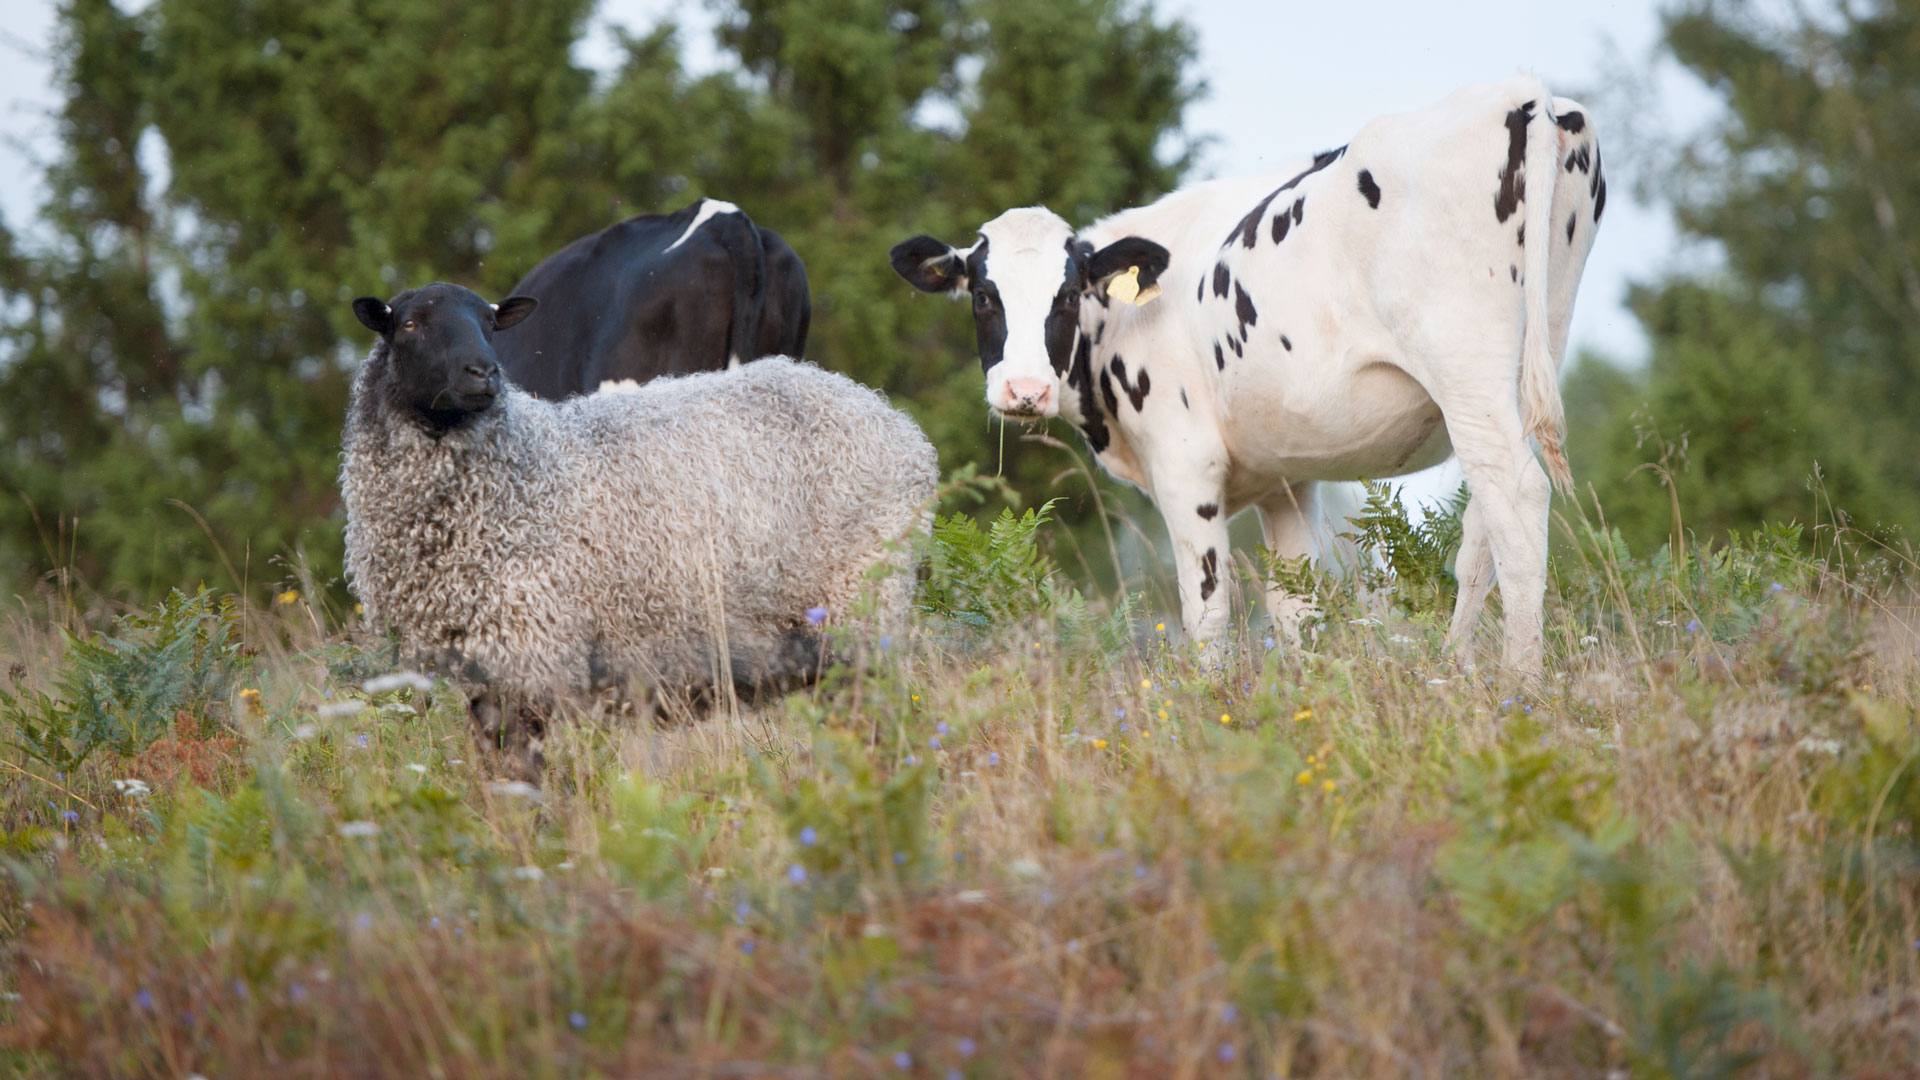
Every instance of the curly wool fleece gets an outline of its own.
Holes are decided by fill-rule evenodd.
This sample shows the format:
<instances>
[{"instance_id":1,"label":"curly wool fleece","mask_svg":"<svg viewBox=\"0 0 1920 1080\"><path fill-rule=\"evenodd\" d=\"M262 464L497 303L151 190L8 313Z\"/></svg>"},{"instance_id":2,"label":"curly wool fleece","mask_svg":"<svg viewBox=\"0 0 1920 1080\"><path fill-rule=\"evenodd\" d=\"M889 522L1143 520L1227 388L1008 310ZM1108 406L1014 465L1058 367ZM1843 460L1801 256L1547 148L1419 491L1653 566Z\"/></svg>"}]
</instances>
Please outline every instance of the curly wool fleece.
<instances>
[{"instance_id":1,"label":"curly wool fleece","mask_svg":"<svg viewBox=\"0 0 1920 1080\"><path fill-rule=\"evenodd\" d=\"M772 665L808 627L807 610L823 605L837 619L849 612L864 587L878 590L876 625L893 629L904 621L912 585L907 534L928 530L937 454L913 421L877 393L841 375L783 357L551 403L509 387L490 409L436 439L409 417L394 395L392 367L385 342L377 343L355 379L343 441L348 582L371 620L395 627L409 651L430 659L456 657L509 687L546 692L581 690L608 674L668 689L703 685L742 663ZM895 569L876 585L865 577L880 562Z\"/></svg>"}]
</instances>

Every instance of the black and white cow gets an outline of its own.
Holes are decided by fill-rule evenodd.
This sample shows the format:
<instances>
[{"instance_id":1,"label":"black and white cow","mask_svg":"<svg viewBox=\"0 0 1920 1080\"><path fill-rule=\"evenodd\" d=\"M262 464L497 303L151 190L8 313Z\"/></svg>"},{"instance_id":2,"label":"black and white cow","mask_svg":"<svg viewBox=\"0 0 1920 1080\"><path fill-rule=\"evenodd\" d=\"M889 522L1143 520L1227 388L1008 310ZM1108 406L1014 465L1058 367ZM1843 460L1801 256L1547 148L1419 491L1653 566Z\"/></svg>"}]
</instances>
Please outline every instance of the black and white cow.
<instances>
[{"instance_id":1,"label":"black and white cow","mask_svg":"<svg viewBox=\"0 0 1920 1080\"><path fill-rule=\"evenodd\" d=\"M1496 572L1504 588L1506 664L1527 673L1541 670L1549 482L1528 444L1537 439L1557 483L1567 485L1557 373L1575 293L1607 197L1595 128L1578 103L1551 97L1538 79L1523 76L1498 85L1462 89L1433 107L1368 123L1350 143L1270 176L1199 184L1076 232L1044 207L1013 209L982 226L976 244L963 250L922 235L894 247L891 265L917 288L971 296L990 408L1008 417L1067 417L1109 472L1152 496L1172 535L1186 632L1198 642L1216 642L1227 629L1227 519L1242 506L1258 506L1268 547L1282 556L1306 555L1318 482L1397 476L1458 456L1471 494L1458 566L1461 587L1450 636L1463 653ZM1296 634L1306 601L1275 589L1267 604L1282 633Z\"/></svg>"},{"instance_id":2,"label":"black and white cow","mask_svg":"<svg viewBox=\"0 0 1920 1080\"><path fill-rule=\"evenodd\" d=\"M538 300L543 316L498 347L500 364L511 381L540 397L556 399L597 390L603 383L627 380L642 383L661 375L716 370L767 355L803 356L810 320L810 299L804 267L792 249L773 231L761 228L731 203L706 198L670 214L637 216L575 241L538 264L511 292Z\"/></svg>"}]
</instances>

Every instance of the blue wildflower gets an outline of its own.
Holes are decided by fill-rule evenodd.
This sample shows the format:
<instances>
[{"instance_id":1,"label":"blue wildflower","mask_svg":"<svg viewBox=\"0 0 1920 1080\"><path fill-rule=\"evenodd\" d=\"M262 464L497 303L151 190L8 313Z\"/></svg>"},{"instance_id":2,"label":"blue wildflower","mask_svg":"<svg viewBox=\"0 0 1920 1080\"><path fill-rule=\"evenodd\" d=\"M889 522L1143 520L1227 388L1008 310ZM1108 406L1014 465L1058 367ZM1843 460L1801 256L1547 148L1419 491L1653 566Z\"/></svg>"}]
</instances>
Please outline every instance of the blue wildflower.
<instances>
[{"instance_id":1,"label":"blue wildflower","mask_svg":"<svg viewBox=\"0 0 1920 1080\"><path fill-rule=\"evenodd\" d=\"M1224 1022L1231 1023L1235 1021L1237 1017L1237 1009L1235 1005L1229 1002L1222 1005L1221 1011L1221 1015Z\"/></svg>"},{"instance_id":2,"label":"blue wildflower","mask_svg":"<svg viewBox=\"0 0 1920 1080\"><path fill-rule=\"evenodd\" d=\"M1118 731L1125 732L1129 730L1129 725L1123 721L1119 726Z\"/></svg>"},{"instance_id":3,"label":"blue wildflower","mask_svg":"<svg viewBox=\"0 0 1920 1080\"><path fill-rule=\"evenodd\" d=\"M154 1008L154 1000L150 991L145 988L140 988L135 995L135 1000L139 1007L147 1011L152 1011Z\"/></svg>"},{"instance_id":4,"label":"blue wildflower","mask_svg":"<svg viewBox=\"0 0 1920 1080\"><path fill-rule=\"evenodd\" d=\"M818 628L825 620L828 613L824 606L815 606L807 609L805 614L809 624Z\"/></svg>"},{"instance_id":5,"label":"blue wildflower","mask_svg":"<svg viewBox=\"0 0 1920 1080\"><path fill-rule=\"evenodd\" d=\"M356 745L360 748L367 748L369 745L369 736L363 733L356 738Z\"/></svg>"},{"instance_id":6,"label":"blue wildflower","mask_svg":"<svg viewBox=\"0 0 1920 1080\"><path fill-rule=\"evenodd\" d=\"M1270 650L1276 648L1276 643L1274 637L1269 636L1264 639L1264 647Z\"/></svg>"},{"instance_id":7,"label":"blue wildflower","mask_svg":"<svg viewBox=\"0 0 1920 1080\"><path fill-rule=\"evenodd\" d=\"M917 765L919 762L917 755L912 754L908 754L905 760L905 763L910 766Z\"/></svg>"},{"instance_id":8,"label":"blue wildflower","mask_svg":"<svg viewBox=\"0 0 1920 1080\"><path fill-rule=\"evenodd\" d=\"M751 906L749 902L742 900L735 905L734 912L736 923L744 923L751 913Z\"/></svg>"},{"instance_id":9,"label":"blue wildflower","mask_svg":"<svg viewBox=\"0 0 1920 1080\"><path fill-rule=\"evenodd\" d=\"M942 745L940 737L936 735L929 739L929 746L933 749L940 749Z\"/></svg>"},{"instance_id":10,"label":"blue wildflower","mask_svg":"<svg viewBox=\"0 0 1920 1080\"><path fill-rule=\"evenodd\" d=\"M307 991L303 984L298 982L295 982L289 985L289 997L292 1002L297 1004L303 1002L307 996Z\"/></svg>"},{"instance_id":11,"label":"blue wildflower","mask_svg":"<svg viewBox=\"0 0 1920 1080\"><path fill-rule=\"evenodd\" d=\"M1000 756L997 752L990 752L987 759L990 766L997 766L1000 762Z\"/></svg>"},{"instance_id":12,"label":"blue wildflower","mask_svg":"<svg viewBox=\"0 0 1920 1080\"><path fill-rule=\"evenodd\" d=\"M810 825L803 828L800 832L798 836L799 843L804 846L814 846L818 841L818 834L816 828Z\"/></svg>"},{"instance_id":13,"label":"blue wildflower","mask_svg":"<svg viewBox=\"0 0 1920 1080\"><path fill-rule=\"evenodd\" d=\"M1689 632L1697 632L1700 628L1700 624L1697 618L1688 620L1685 629Z\"/></svg>"},{"instance_id":14,"label":"blue wildflower","mask_svg":"<svg viewBox=\"0 0 1920 1080\"><path fill-rule=\"evenodd\" d=\"M1054 898L1054 894L1049 890L1043 890L1039 898L1042 905L1047 906L1051 904Z\"/></svg>"},{"instance_id":15,"label":"blue wildflower","mask_svg":"<svg viewBox=\"0 0 1920 1080\"><path fill-rule=\"evenodd\" d=\"M79 822L79 814L73 810L69 809L61 812L61 817L63 821L69 824L74 824Z\"/></svg>"},{"instance_id":16,"label":"blue wildflower","mask_svg":"<svg viewBox=\"0 0 1920 1080\"><path fill-rule=\"evenodd\" d=\"M949 733L949 727L947 723L943 721L936 723L936 732L941 735L945 735Z\"/></svg>"},{"instance_id":17,"label":"blue wildflower","mask_svg":"<svg viewBox=\"0 0 1920 1080\"><path fill-rule=\"evenodd\" d=\"M903 1070L912 1068L912 1057L907 1051L899 1051L894 1054L892 1061L895 1066Z\"/></svg>"},{"instance_id":18,"label":"blue wildflower","mask_svg":"<svg viewBox=\"0 0 1920 1080\"><path fill-rule=\"evenodd\" d=\"M235 996L242 999L250 998L250 991L248 986L243 979L234 979L231 985L232 990Z\"/></svg>"},{"instance_id":19,"label":"blue wildflower","mask_svg":"<svg viewBox=\"0 0 1920 1080\"><path fill-rule=\"evenodd\" d=\"M439 929L441 925L441 920L437 915L429 918L428 927L430 929Z\"/></svg>"},{"instance_id":20,"label":"blue wildflower","mask_svg":"<svg viewBox=\"0 0 1920 1080\"><path fill-rule=\"evenodd\" d=\"M372 918L370 914L363 912L356 917L355 923L358 930L365 931L371 927L372 923Z\"/></svg>"},{"instance_id":21,"label":"blue wildflower","mask_svg":"<svg viewBox=\"0 0 1920 1080\"><path fill-rule=\"evenodd\" d=\"M1133 876L1136 880L1143 879L1147 874L1147 869L1142 865L1134 867Z\"/></svg>"},{"instance_id":22,"label":"blue wildflower","mask_svg":"<svg viewBox=\"0 0 1920 1080\"><path fill-rule=\"evenodd\" d=\"M976 1052L977 1048L975 1040L969 1037L962 1036L957 1041L957 1047L958 1051L962 1057L970 1057Z\"/></svg>"},{"instance_id":23,"label":"blue wildflower","mask_svg":"<svg viewBox=\"0 0 1920 1080\"><path fill-rule=\"evenodd\" d=\"M1219 1047L1217 1051L1217 1056L1222 1063L1230 1063L1234 1061L1237 1055L1235 1048L1232 1043L1223 1042Z\"/></svg>"},{"instance_id":24,"label":"blue wildflower","mask_svg":"<svg viewBox=\"0 0 1920 1080\"><path fill-rule=\"evenodd\" d=\"M573 1011L569 1013L568 1020L571 1027L576 1031L583 1031L587 1025L587 1018L584 1013L577 1011Z\"/></svg>"},{"instance_id":25,"label":"blue wildflower","mask_svg":"<svg viewBox=\"0 0 1920 1080\"><path fill-rule=\"evenodd\" d=\"M794 862L787 868L787 877L794 886L804 885L808 879L808 873L804 866Z\"/></svg>"},{"instance_id":26,"label":"blue wildflower","mask_svg":"<svg viewBox=\"0 0 1920 1080\"><path fill-rule=\"evenodd\" d=\"M1081 945L1079 939L1073 939L1068 942L1066 946L1066 951L1070 954L1076 954L1080 951Z\"/></svg>"},{"instance_id":27,"label":"blue wildflower","mask_svg":"<svg viewBox=\"0 0 1920 1080\"><path fill-rule=\"evenodd\" d=\"M883 650L890 648L891 642L891 634L883 635L879 640L879 647Z\"/></svg>"},{"instance_id":28,"label":"blue wildflower","mask_svg":"<svg viewBox=\"0 0 1920 1080\"><path fill-rule=\"evenodd\" d=\"M1124 707L1116 707L1113 711L1113 715L1118 719L1124 719L1128 713Z\"/></svg>"},{"instance_id":29,"label":"blue wildflower","mask_svg":"<svg viewBox=\"0 0 1920 1080\"><path fill-rule=\"evenodd\" d=\"M1769 587L1769 591L1776 594L1784 591L1785 587L1782 583L1774 582Z\"/></svg>"},{"instance_id":30,"label":"blue wildflower","mask_svg":"<svg viewBox=\"0 0 1920 1080\"><path fill-rule=\"evenodd\" d=\"M751 955L755 952L757 947L755 942L751 937L743 940L740 947L743 954Z\"/></svg>"},{"instance_id":31,"label":"blue wildflower","mask_svg":"<svg viewBox=\"0 0 1920 1080\"><path fill-rule=\"evenodd\" d=\"M907 860L907 855L903 852L895 852L892 856L892 860L895 865L904 865Z\"/></svg>"}]
</instances>

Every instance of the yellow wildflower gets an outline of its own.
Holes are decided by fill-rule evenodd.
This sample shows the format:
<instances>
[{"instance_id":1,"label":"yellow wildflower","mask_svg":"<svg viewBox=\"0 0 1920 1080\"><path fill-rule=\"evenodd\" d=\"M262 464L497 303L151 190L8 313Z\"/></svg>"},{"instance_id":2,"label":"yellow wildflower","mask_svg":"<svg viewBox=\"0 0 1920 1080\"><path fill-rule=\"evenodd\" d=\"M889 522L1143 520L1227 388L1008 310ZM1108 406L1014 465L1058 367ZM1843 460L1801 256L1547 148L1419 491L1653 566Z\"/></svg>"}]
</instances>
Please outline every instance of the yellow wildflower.
<instances>
[{"instance_id":1,"label":"yellow wildflower","mask_svg":"<svg viewBox=\"0 0 1920 1080\"><path fill-rule=\"evenodd\" d=\"M1155 631L1163 633L1165 632L1165 622L1156 623Z\"/></svg>"},{"instance_id":2,"label":"yellow wildflower","mask_svg":"<svg viewBox=\"0 0 1920 1080\"><path fill-rule=\"evenodd\" d=\"M1158 710L1158 718L1163 721L1167 720L1169 713L1164 709Z\"/></svg>"},{"instance_id":3,"label":"yellow wildflower","mask_svg":"<svg viewBox=\"0 0 1920 1080\"><path fill-rule=\"evenodd\" d=\"M1151 679L1143 679L1140 684L1142 689L1150 690L1152 686Z\"/></svg>"},{"instance_id":4,"label":"yellow wildflower","mask_svg":"<svg viewBox=\"0 0 1920 1080\"><path fill-rule=\"evenodd\" d=\"M1297 784L1305 785L1311 783L1312 779L1311 771L1307 770L1302 770L1296 777Z\"/></svg>"},{"instance_id":5,"label":"yellow wildflower","mask_svg":"<svg viewBox=\"0 0 1920 1080\"><path fill-rule=\"evenodd\" d=\"M276 603L283 605L290 604L297 602L300 596L298 590L290 589L281 593L276 596Z\"/></svg>"},{"instance_id":6,"label":"yellow wildflower","mask_svg":"<svg viewBox=\"0 0 1920 1080\"><path fill-rule=\"evenodd\" d=\"M1293 715L1294 722L1304 722L1311 718L1311 708L1303 707Z\"/></svg>"},{"instance_id":7,"label":"yellow wildflower","mask_svg":"<svg viewBox=\"0 0 1920 1080\"><path fill-rule=\"evenodd\" d=\"M1102 738L1096 738L1093 742L1094 747L1097 749L1105 749L1108 744L1106 739Z\"/></svg>"},{"instance_id":8,"label":"yellow wildflower","mask_svg":"<svg viewBox=\"0 0 1920 1080\"><path fill-rule=\"evenodd\" d=\"M1326 779L1321 786L1323 791L1330 793L1334 791L1337 785L1335 781L1331 779Z\"/></svg>"},{"instance_id":9,"label":"yellow wildflower","mask_svg":"<svg viewBox=\"0 0 1920 1080\"><path fill-rule=\"evenodd\" d=\"M1317 755L1310 754L1306 760L1309 765L1311 765L1315 763L1317 759Z\"/></svg>"},{"instance_id":10,"label":"yellow wildflower","mask_svg":"<svg viewBox=\"0 0 1920 1080\"><path fill-rule=\"evenodd\" d=\"M1231 725L1231 718L1229 713L1222 713L1220 717L1220 723L1223 725Z\"/></svg>"}]
</instances>

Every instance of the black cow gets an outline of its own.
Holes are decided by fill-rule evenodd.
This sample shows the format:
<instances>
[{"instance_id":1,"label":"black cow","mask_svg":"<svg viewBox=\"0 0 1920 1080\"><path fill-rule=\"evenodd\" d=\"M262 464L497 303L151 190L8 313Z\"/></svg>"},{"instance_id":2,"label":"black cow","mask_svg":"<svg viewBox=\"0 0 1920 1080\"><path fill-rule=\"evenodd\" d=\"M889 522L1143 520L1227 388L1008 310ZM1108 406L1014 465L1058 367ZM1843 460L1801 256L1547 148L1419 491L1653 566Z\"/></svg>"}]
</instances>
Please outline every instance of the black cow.
<instances>
[{"instance_id":1,"label":"black cow","mask_svg":"<svg viewBox=\"0 0 1920 1080\"><path fill-rule=\"evenodd\" d=\"M705 198L670 214L637 216L575 241L541 262L511 292L538 300L543 316L516 335L495 344L499 362L512 382L543 398L556 399L597 390L603 382L628 379L643 383L661 375L716 370L767 355L802 356L810 323L810 295L802 261L776 233L758 227L733 204Z\"/></svg>"}]
</instances>

